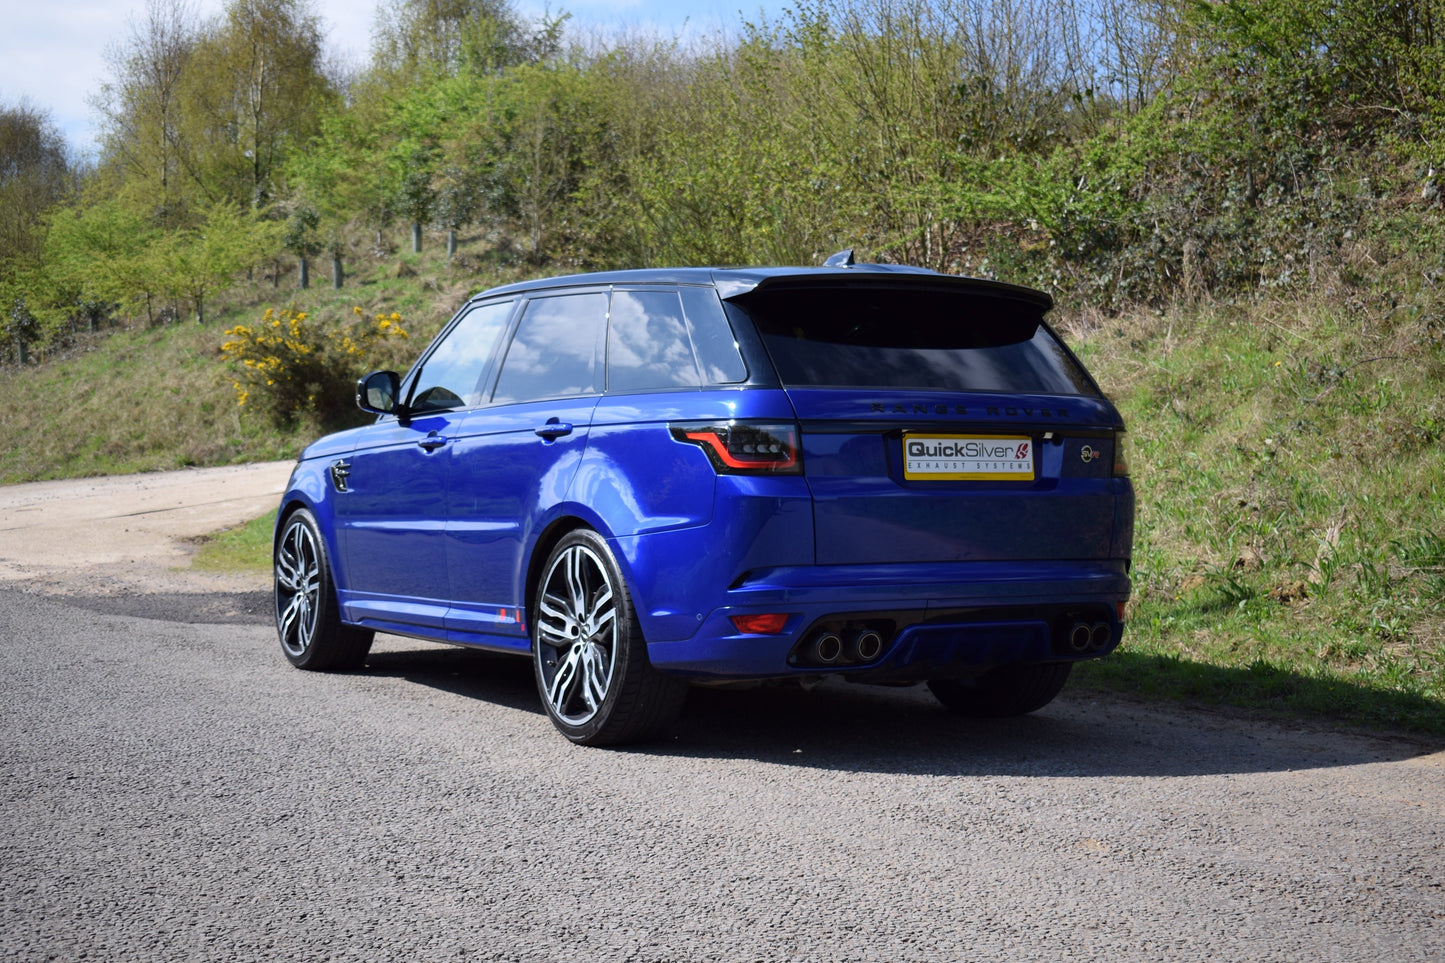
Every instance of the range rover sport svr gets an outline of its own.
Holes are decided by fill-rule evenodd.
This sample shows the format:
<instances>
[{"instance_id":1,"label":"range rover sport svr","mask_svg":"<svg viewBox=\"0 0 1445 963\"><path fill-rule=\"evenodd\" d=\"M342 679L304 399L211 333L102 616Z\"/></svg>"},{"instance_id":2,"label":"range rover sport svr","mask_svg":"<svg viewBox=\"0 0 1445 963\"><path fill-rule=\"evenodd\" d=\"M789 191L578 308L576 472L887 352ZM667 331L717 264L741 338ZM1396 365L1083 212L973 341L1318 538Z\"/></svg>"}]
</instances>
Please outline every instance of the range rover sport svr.
<instances>
[{"instance_id":1,"label":"range rover sport svr","mask_svg":"<svg viewBox=\"0 0 1445 963\"><path fill-rule=\"evenodd\" d=\"M1105 655L1121 642L1135 514L1119 413L1044 319L1051 297L1026 287L835 258L822 268L636 270L563 277L502 286L471 298L405 376L379 371L359 381L357 401L375 423L322 438L303 451L281 501L274 543L276 625L285 657L303 669L347 669L362 666L376 631L529 656L543 705L556 727L575 743L614 744L656 737L679 713L688 683L842 676L861 683L926 683L946 708L971 716L1019 715L1043 707L1061 690L1075 662Z\"/></svg>"}]
</instances>

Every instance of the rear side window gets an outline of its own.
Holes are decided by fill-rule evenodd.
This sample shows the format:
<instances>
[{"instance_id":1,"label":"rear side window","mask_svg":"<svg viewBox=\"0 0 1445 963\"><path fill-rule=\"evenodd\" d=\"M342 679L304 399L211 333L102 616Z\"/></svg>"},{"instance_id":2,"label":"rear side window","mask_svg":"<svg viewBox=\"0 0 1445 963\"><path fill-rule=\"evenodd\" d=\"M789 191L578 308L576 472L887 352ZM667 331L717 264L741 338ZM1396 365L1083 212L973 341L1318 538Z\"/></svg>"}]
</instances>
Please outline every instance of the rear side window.
<instances>
[{"instance_id":1,"label":"rear side window","mask_svg":"<svg viewBox=\"0 0 1445 963\"><path fill-rule=\"evenodd\" d=\"M687 322L705 383L710 384L732 384L744 382L748 377L748 371L739 351L733 332L714 288L684 286L680 291Z\"/></svg>"},{"instance_id":2,"label":"rear side window","mask_svg":"<svg viewBox=\"0 0 1445 963\"><path fill-rule=\"evenodd\" d=\"M612 297L607 359L609 392L620 393L664 388L698 386L701 382L678 294L670 290L638 291L617 290Z\"/></svg>"},{"instance_id":3,"label":"rear side window","mask_svg":"<svg viewBox=\"0 0 1445 963\"><path fill-rule=\"evenodd\" d=\"M1095 390L1083 371L1042 323L1038 310L1024 303L975 293L901 289L837 287L760 291L744 301L785 386L832 386L963 391L989 391L1052 394L1095 394Z\"/></svg>"},{"instance_id":4,"label":"rear side window","mask_svg":"<svg viewBox=\"0 0 1445 963\"><path fill-rule=\"evenodd\" d=\"M532 299L528 302L516 333L504 359L493 399L494 403L509 403L598 393L597 358L606 326L608 296L603 292Z\"/></svg>"}]
</instances>

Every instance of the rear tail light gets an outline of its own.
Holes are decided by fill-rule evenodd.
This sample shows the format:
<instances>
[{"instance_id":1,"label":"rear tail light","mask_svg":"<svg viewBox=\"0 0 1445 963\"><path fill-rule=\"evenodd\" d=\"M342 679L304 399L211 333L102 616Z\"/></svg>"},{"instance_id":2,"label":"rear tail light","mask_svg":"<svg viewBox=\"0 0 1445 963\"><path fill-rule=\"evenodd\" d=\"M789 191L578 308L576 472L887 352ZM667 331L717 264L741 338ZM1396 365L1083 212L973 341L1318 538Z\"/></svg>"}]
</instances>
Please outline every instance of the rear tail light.
<instances>
[{"instance_id":1,"label":"rear tail light","mask_svg":"<svg viewBox=\"0 0 1445 963\"><path fill-rule=\"evenodd\" d=\"M782 632L790 616L786 613L770 613L766 614L739 615L728 616L739 633L745 634L774 635Z\"/></svg>"},{"instance_id":2,"label":"rear tail light","mask_svg":"<svg viewBox=\"0 0 1445 963\"><path fill-rule=\"evenodd\" d=\"M796 424L740 422L671 425L669 429L676 440L698 446L704 450L716 471L721 474L801 474L802 468L798 444L799 432Z\"/></svg>"},{"instance_id":3,"label":"rear tail light","mask_svg":"<svg viewBox=\"0 0 1445 963\"><path fill-rule=\"evenodd\" d=\"M1120 431L1115 434L1113 476L1118 477L1127 477L1129 473L1127 442L1127 432Z\"/></svg>"}]
</instances>

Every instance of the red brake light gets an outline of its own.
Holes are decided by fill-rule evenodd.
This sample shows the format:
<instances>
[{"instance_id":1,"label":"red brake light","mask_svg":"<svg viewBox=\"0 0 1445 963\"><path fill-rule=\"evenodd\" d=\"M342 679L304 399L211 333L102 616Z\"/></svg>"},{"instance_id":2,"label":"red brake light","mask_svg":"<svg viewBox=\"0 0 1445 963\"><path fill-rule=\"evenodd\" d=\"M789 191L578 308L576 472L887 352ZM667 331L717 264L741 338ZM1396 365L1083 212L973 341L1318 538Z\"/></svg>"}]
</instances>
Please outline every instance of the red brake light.
<instances>
[{"instance_id":1,"label":"red brake light","mask_svg":"<svg viewBox=\"0 0 1445 963\"><path fill-rule=\"evenodd\" d=\"M698 445L706 452L715 469L722 474L798 474L802 471L798 445L798 430L796 424L770 424L739 422L713 424L674 425L670 427L673 437L679 441Z\"/></svg>"},{"instance_id":2,"label":"red brake light","mask_svg":"<svg viewBox=\"0 0 1445 963\"><path fill-rule=\"evenodd\" d=\"M788 621L789 615L785 613L771 613L769 614L741 615L730 616L729 618L739 632L743 634L774 635L780 633Z\"/></svg>"}]
</instances>

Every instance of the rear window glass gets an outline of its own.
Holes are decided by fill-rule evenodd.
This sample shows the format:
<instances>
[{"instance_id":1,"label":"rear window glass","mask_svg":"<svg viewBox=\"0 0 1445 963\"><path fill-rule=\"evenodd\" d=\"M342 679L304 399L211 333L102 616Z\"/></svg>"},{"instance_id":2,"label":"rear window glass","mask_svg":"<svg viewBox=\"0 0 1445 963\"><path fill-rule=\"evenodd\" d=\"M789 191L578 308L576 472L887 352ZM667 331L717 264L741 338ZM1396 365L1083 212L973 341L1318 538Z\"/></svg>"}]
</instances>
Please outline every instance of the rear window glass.
<instances>
[{"instance_id":1,"label":"rear window glass","mask_svg":"<svg viewBox=\"0 0 1445 963\"><path fill-rule=\"evenodd\" d=\"M766 345L783 384L791 386L835 386L964 391L990 391L1053 394L1094 394L1094 389L1084 373L1042 323L1039 310L1020 302L969 292L837 287L761 291L746 299L745 305Z\"/></svg>"},{"instance_id":2,"label":"rear window glass","mask_svg":"<svg viewBox=\"0 0 1445 963\"><path fill-rule=\"evenodd\" d=\"M747 381L748 372L716 292L711 288L685 286L680 291L691 336L707 384L731 384Z\"/></svg>"},{"instance_id":3,"label":"rear window glass","mask_svg":"<svg viewBox=\"0 0 1445 963\"><path fill-rule=\"evenodd\" d=\"M528 303L505 358L493 397L495 403L514 403L550 398L590 394L597 391L596 358L606 324L608 297L604 292L537 298Z\"/></svg>"},{"instance_id":4,"label":"rear window glass","mask_svg":"<svg viewBox=\"0 0 1445 963\"><path fill-rule=\"evenodd\" d=\"M673 291L634 291L618 290L612 296L608 351L608 390L614 393L700 385L699 373L683 317L682 307L678 294Z\"/></svg>"}]
</instances>

